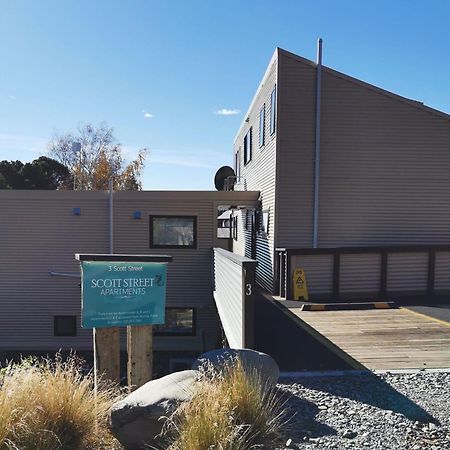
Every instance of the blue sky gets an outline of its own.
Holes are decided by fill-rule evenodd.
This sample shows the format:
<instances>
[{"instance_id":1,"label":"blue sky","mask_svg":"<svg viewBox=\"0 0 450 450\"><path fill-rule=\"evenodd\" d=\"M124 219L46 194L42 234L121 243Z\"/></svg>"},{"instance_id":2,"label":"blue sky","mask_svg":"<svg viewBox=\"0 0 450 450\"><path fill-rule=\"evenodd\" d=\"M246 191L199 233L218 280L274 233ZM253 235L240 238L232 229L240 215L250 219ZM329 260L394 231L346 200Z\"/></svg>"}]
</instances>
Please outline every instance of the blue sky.
<instances>
[{"instance_id":1,"label":"blue sky","mask_svg":"<svg viewBox=\"0 0 450 450\"><path fill-rule=\"evenodd\" d=\"M129 0L125 1L45 0L0 0L0 159L19 159L26 162L46 152L46 144L54 133L75 129L80 122L106 122L115 129L115 134L130 156L139 147L149 147L150 153L143 179L144 189L213 189L213 179L216 168L232 162L231 153L233 139L274 50L278 46L311 59L315 59L317 37L324 39L324 64L330 67L446 112L450 112L450 38L448 33L450 20L450 2L446 0L347 1L255 0ZM216 114L223 109L237 114Z\"/></svg>"}]
</instances>

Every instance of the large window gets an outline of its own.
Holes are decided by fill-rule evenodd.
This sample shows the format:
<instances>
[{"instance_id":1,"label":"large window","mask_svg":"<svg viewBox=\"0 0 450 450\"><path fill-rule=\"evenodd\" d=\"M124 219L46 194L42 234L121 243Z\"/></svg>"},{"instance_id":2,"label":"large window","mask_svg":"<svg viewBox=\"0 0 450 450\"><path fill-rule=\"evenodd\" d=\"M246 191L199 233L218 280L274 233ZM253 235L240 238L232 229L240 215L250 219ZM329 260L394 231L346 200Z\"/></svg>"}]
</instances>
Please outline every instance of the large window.
<instances>
[{"instance_id":1,"label":"large window","mask_svg":"<svg viewBox=\"0 0 450 450\"><path fill-rule=\"evenodd\" d=\"M275 86L271 94L271 100L270 121L270 134L272 134L275 132L276 124L276 112L277 114L276 107L276 86Z\"/></svg>"},{"instance_id":2,"label":"large window","mask_svg":"<svg viewBox=\"0 0 450 450\"><path fill-rule=\"evenodd\" d=\"M260 147L264 146L265 140L265 129L264 125L265 121L265 106L264 104L260 111L259 118L259 145Z\"/></svg>"},{"instance_id":3,"label":"large window","mask_svg":"<svg viewBox=\"0 0 450 450\"><path fill-rule=\"evenodd\" d=\"M150 247L157 248L196 248L197 240L197 221L195 216L150 216Z\"/></svg>"},{"instance_id":4,"label":"large window","mask_svg":"<svg viewBox=\"0 0 450 450\"><path fill-rule=\"evenodd\" d=\"M154 325L153 328L154 335L159 336L196 336L196 312L195 308L167 307L165 311L165 323L160 325Z\"/></svg>"},{"instance_id":5,"label":"large window","mask_svg":"<svg viewBox=\"0 0 450 450\"><path fill-rule=\"evenodd\" d=\"M251 161L252 155L252 128L250 128L244 138L244 165Z\"/></svg>"}]
</instances>

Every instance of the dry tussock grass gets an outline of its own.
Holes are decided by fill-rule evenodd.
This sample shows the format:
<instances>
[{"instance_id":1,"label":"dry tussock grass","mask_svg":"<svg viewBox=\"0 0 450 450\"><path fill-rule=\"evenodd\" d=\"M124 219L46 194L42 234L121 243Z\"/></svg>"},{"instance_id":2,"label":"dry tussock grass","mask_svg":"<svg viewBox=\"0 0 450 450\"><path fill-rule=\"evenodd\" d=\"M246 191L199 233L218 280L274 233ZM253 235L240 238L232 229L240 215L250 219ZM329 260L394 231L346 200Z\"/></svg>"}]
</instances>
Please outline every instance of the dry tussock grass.
<instances>
[{"instance_id":1,"label":"dry tussock grass","mask_svg":"<svg viewBox=\"0 0 450 450\"><path fill-rule=\"evenodd\" d=\"M10 364L1 370L0 377L0 450L18 449L22 450L99 449L121 448L111 436L107 427L107 416L112 403L119 393L117 387L104 383L99 388L96 396L94 392L92 374L83 374L80 361L72 356L66 362L59 355L55 360L28 358L17 364Z\"/></svg>"},{"instance_id":2,"label":"dry tussock grass","mask_svg":"<svg viewBox=\"0 0 450 450\"><path fill-rule=\"evenodd\" d=\"M202 375L198 390L191 401L182 404L168 420L163 433L168 439L167 450L246 450L260 448L273 448L273 444L281 438L280 433L286 423L286 413L283 401L277 396L274 388L265 385L262 381L260 374L254 371L250 374L245 371L242 362L238 359L227 365L224 371L220 372L210 366Z\"/></svg>"}]
</instances>

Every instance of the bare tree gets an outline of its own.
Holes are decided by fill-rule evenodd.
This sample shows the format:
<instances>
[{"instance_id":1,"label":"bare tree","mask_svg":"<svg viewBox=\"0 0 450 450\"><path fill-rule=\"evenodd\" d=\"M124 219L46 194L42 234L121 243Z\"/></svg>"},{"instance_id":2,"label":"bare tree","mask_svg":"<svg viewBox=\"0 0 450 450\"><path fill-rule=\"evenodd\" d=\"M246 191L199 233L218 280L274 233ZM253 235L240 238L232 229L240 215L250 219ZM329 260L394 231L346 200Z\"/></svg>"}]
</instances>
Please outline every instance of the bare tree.
<instances>
[{"instance_id":1,"label":"bare tree","mask_svg":"<svg viewBox=\"0 0 450 450\"><path fill-rule=\"evenodd\" d=\"M114 190L138 190L142 189L141 176L147 154L147 149L143 148L139 150L136 158L128 163L124 159L122 145L114 138L113 129L103 122L96 127L89 123L79 125L77 132L71 132L55 135L49 144L49 155L69 168L73 178L73 187L77 190L104 190L108 189L109 178L113 178Z\"/></svg>"}]
</instances>

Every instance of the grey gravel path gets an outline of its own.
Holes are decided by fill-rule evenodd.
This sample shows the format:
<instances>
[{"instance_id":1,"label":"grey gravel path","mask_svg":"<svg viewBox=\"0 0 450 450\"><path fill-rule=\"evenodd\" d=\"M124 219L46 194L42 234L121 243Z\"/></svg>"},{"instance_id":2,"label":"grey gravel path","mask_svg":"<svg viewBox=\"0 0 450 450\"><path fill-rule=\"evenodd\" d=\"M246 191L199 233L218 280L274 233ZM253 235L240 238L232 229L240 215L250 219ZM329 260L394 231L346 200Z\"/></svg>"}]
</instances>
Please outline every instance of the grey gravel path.
<instances>
[{"instance_id":1,"label":"grey gravel path","mask_svg":"<svg viewBox=\"0 0 450 450\"><path fill-rule=\"evenodd\" d=\"M287 395L287 406L294 415L290 423L290 429L287 435L285 449L343 449L394 450L398 449L415 450L429 449L434 450L450 450L450 373L419 372L414 374L389 374L375 375L371 374L303 377L280 380L279 389Z\"/></svg>"}]
</instances>

